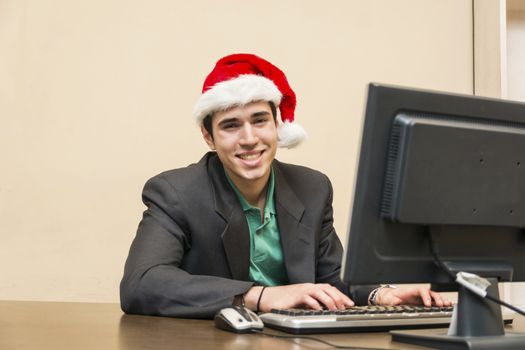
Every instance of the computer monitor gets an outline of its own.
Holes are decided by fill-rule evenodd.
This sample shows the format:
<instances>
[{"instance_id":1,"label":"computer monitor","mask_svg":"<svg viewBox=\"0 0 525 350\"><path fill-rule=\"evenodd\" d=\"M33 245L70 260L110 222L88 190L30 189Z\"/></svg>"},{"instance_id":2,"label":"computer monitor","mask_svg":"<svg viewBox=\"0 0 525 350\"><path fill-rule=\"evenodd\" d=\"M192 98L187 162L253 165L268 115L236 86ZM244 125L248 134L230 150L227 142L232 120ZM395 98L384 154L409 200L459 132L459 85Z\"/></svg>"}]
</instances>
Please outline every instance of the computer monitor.
<instances>
[{"instance_id":1,"label":"computer monitor","mask_svg":"<svg viewBox=\"0 0 525 350\"><path fill-rule=\"evenodd\" d=\"M502 100L389 86L369 84L368 95L354 197L342 273L343 280L353 285L391 283L431 283L435 285L450 285L454 281L436 262L431 247L449 270L471 272L496 281L488 290L497 295L497 281L525 281L525 153L525 104ZM418 344L447 349L460 343L468 349L472 342L486 346L488 340L504 348L525 347L524 335L504 334L499 306L476 296L464 288L459 288L457 328L452 336L441 334L432 337L394 334L394 339Z\"/></svg>"}]
</instances>

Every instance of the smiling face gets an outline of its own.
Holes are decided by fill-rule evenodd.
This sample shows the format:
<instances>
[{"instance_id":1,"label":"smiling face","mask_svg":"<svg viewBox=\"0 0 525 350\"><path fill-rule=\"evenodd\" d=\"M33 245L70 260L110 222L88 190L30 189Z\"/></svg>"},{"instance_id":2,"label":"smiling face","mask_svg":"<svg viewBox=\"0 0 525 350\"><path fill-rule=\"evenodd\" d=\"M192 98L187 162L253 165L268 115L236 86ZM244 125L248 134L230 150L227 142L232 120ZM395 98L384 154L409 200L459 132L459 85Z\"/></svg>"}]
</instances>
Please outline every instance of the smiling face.
<instances>
[{"instance_id":1,"label":"smiling face","mask_svg":"<svg viewBox=\"0 0 525 350\"><path fill-rule=\"evenodd\" d=\"M258 101L245 105L214 113L211 123L213 136L201 126L203 137L211 149L215 149L228 175L241 192L249 186L262 189L266 184L270 175L271 165L277 151L277 125L268 102Z\"/></svg>"}]
</instances>

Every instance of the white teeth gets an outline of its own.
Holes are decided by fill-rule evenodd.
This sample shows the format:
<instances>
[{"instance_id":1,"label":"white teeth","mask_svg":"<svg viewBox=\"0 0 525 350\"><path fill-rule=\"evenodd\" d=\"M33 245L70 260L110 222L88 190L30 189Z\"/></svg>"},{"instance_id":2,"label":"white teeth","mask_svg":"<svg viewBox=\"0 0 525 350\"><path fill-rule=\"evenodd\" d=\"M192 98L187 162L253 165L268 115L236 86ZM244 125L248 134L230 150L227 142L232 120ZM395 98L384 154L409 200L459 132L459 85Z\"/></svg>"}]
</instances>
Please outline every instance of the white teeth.
<instances>
[{"instance_id":1,"label":"white teeth","mask_svg":"<svg viewBox=\"0 0 525 350\"><path fill-rule=\"evenodd\" d=\"M259 156L258 152L257 154L245 154L239 155L240 158L244 160L253 160L258 158Z\"/></svg>"}]
</instances>

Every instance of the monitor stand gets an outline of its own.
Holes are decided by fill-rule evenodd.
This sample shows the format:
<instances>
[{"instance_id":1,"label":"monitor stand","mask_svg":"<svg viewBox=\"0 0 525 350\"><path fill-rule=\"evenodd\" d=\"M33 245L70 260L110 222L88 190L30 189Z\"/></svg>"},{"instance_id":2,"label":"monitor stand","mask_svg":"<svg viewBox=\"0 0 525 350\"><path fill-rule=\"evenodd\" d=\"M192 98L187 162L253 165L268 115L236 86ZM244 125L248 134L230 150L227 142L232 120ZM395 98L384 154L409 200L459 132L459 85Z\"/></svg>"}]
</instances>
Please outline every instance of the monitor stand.
<instances>
[{"instance_id":1,"label":"monitor stand","mask_svg":"<svg viewBox=\"0 0 525 350\"><path fill-rule=\"evenodd\" d=\"M505 332L501 312L500 305L476 295L460 285L458 303L455 307L454 316L448 331L440 330L427 330L391 331L393 341L401 342L445 350L480 349L503 349L512 350L525 349L525 333ZM497 279L489 279L491 285L488 289L489 294L499 298Z\"/></svg>"}]
</instances>

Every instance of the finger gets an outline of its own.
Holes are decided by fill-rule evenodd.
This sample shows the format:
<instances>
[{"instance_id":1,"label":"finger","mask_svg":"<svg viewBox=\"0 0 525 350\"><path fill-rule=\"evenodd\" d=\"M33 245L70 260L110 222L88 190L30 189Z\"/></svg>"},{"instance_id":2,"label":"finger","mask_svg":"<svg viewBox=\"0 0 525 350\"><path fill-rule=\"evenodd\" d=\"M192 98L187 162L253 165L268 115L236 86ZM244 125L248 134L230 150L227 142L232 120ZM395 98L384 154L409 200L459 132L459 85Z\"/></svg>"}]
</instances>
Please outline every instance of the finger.
<instances>
[{"instance_id":1,"label":"finger","mask_svg":"<svg viewBox=\"0 0 525 350\"><path fill-rule=\"evenodd\" d=\"M451 306L452 304L453 303L441 294L436 292L432 292L431 290L431 292L433 295L434 298L434 294L441 300L441 304L439 305L438 303L438 306L442 307L445 306Z\"/></svg>"},{"instance_id":2,"label":"finger","mask_svg":"<svg viewBox=\"0 0 525 350\"><path fill-rule=\"evenodd\" d=\"M440 294L432 291L430 291L430 294L433 300L433 304L437 306L441 307L445 304L444 303L443 299Z\"/></svg>"},{"instance_id":3,"label":"finger","mask_svg":"<svg viewBox=\"0 0 525 350\"><path fill-rule=\"evenodd\" d=\"M443 306L451 306L452 304L452 302L447 298L441 294L438 293L440 296L443 302Z\"/></svg>"},{"instance_id":4,"label":"finger","mask_svg":"<svg viewBox=\"0 0 525 350\"><path fill-rule=\"evenodd\" d=\"M351 307L355 305L355 302L350 298L344 294L342 295L344 296L343 300L345 307Z\"/></svg>"},{"instance_id":5,"label":"finger","mask_svg":"<svg viewBox=\"0 0 525 350\"><path fill-rule=\"evenodd\" d=\"M330 295L329 295L322 289L318 289L313 292L313 293L309 295L314 298L319 302L323 304L326 308L330 310L334 310L337 309L335 302Z\"/></svg>"},{"instance_id":6,"label":"finger","mask_svg":"<svg viewBox=\"0 0 525 350\"><path fill-rule=\"evenodd\" d=\"M318 301L314 298L308 295L305 295L303 298L303 304L307 306L308 308L316 310L322 310L322 307Z\"/></svg>"},{"instance_id":7,"label":"finger","mask_svg":"<svg viewBox=\"0 0 525 350\"><path fill-rule=\"evenodd\" d=\"M335 287L331 286L328 287L324 289L325 293L329 295L332 299L334 302L337 309L344 309L347 307L353 306L354 304L352 300L347 296L341 292Z\"/></svg>"},{"instance_id":8,"label":"finger","mask_svg":"<svg viewBox=\"0 0 525 350\"><path fill-rule=\"evenodd\" d=\"M355 305L354 301L351 299L345 294L335 287L331 286L331 290L337 295L340 301L340 308L342 309L353 306Z\"/></svg>"},{"instance_id":9,"label":"finger","mask_svg":"<svg viewBox=\"0 0 525 350\"><path fill-rule=\"evenodd\" d=\"M432 304L432 299L430 293L430 289L426 288L420 288L419 290L419 294L422 301L425 306L430 307Z\"/></svg>"}]
</instances>

